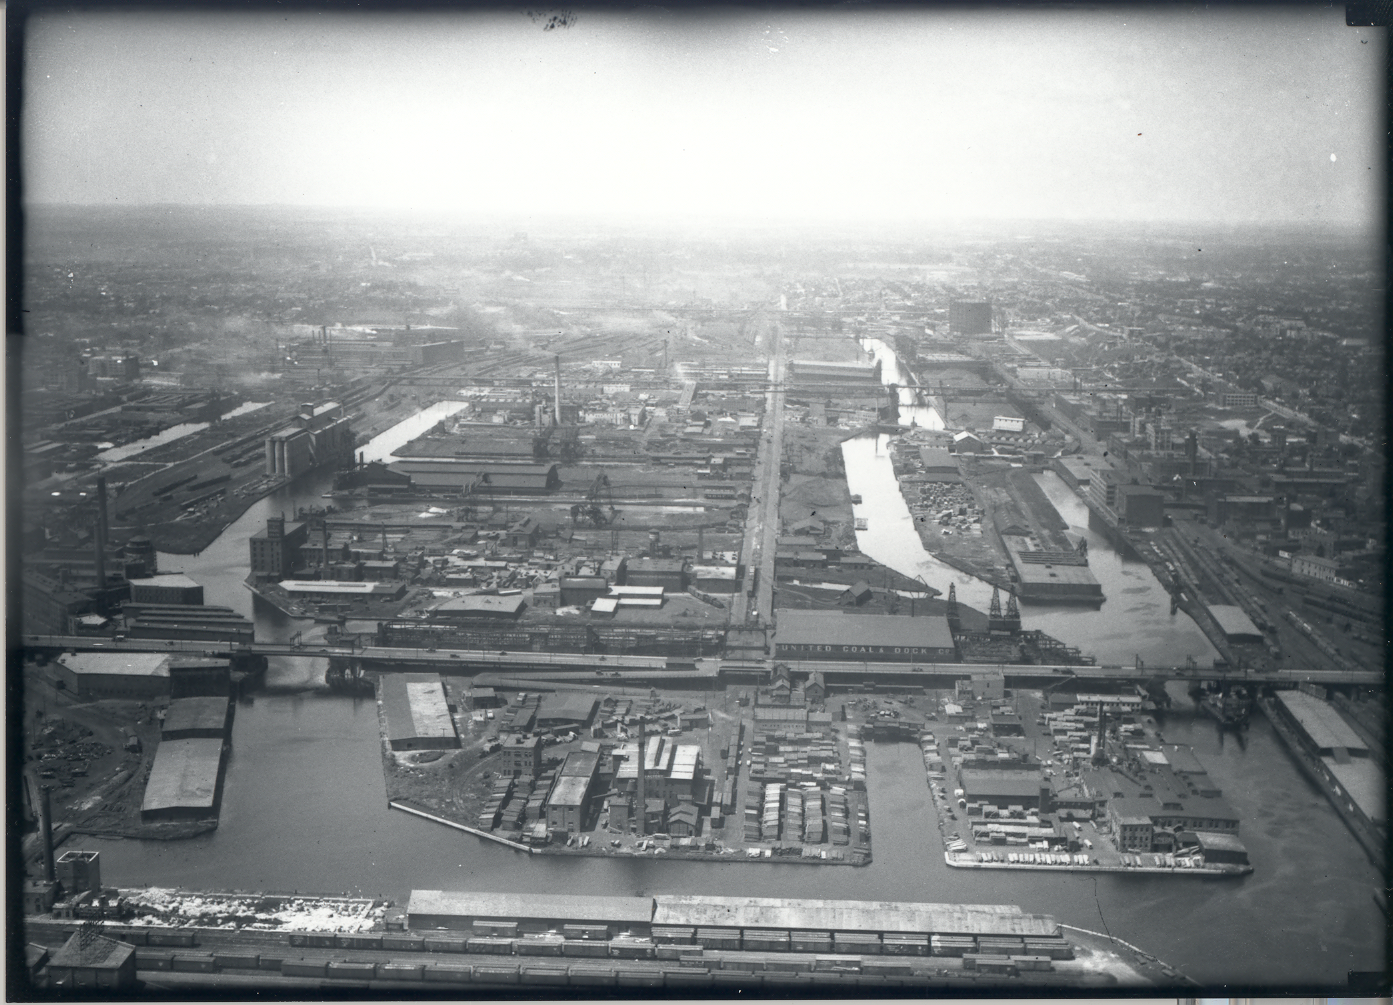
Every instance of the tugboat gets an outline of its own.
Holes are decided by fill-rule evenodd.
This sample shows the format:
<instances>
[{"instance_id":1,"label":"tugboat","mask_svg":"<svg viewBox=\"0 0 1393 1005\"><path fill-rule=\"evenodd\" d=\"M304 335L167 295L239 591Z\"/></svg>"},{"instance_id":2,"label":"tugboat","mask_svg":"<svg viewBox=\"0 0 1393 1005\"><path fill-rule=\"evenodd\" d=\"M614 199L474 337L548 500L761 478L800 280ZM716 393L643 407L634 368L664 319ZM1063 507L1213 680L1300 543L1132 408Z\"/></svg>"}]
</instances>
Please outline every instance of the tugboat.
<instances>
[{"instance_id":1,"label":"tugboat","mask_svg":"<svg viewBox=\"0 0 1393 1005\"><path fill-rule=\"evenodd\" d=\"M1222 728L1246 729L1249 723L1253 700L1247 689L1241 686L1225 687L1220 690L1205 692L1198 702L1199 709L1217 720Z\"/></svg>"}]
</instances>

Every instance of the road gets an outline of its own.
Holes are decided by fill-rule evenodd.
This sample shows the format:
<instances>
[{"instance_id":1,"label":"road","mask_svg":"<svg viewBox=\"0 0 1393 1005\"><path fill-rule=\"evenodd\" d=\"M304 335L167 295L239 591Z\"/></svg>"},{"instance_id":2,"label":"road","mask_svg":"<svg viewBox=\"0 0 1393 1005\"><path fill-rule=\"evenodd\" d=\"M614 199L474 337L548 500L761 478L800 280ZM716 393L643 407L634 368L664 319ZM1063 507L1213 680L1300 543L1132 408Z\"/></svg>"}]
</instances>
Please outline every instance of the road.
<instances>
[{"instance_id":1,"label":"road","mask_svg":"<svg viewBox=\"0 0 1393 1005\"><path fill-rule=\"evenodd\" d=\"M749 621L768 621L771 616L774 578L774 562L779 522L778 513L785 391L783 385L787 363L783 333L776 319L766 318L775 352L770 363L770 385L765 392L765 424L755 468L751 504L748 510L742 556L746 571L746 579L732 606L732 626L740 626ZM758 585L752 600L749 593L757 569Z\"/></svg>"}]
</instances>

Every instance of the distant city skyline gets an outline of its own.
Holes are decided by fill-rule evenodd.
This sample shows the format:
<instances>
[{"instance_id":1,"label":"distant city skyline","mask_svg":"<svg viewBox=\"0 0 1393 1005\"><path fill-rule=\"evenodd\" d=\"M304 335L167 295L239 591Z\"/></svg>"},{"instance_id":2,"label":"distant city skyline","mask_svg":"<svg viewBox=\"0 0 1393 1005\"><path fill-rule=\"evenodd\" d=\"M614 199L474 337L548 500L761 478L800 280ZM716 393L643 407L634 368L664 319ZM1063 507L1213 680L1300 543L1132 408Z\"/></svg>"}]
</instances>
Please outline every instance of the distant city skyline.
<instances>
[{"instance_id":1,"label":"distant city skyline","mask_svg":"<svg viewBox=\"0 0 1393 1005\"><path fill-rule=\"evenodd\" d=\"M22 128L25 198L28 203L282 205L533 216L748 219L778 223L932 222L937 219L1116 220L1369 226L1382 214L1381 70L1387 31L1345 26L1342 7L1211 10L1196 8L993 11L876 10L860 11L581 12L573 25L549 30L522 12L386 15L104 13L37 17L29 21Z\"/></svg>"}]
</instances>

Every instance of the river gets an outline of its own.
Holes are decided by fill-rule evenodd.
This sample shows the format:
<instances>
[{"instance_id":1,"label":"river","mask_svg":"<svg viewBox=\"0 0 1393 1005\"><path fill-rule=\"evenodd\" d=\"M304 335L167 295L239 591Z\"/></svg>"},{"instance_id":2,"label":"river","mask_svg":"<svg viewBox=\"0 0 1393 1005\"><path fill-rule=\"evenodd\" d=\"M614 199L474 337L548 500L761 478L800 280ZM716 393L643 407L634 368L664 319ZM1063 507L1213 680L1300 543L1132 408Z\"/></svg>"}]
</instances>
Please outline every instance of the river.
<instances>
[{"instance_id":1,"label":"river","mask_svg":"<svg viewBox=\"0 0 1393 1005\"><path fill-rule=\"evenodd\" d=\"M1195 718L1182 691L1164 729L1168 740L1191 744L1243 819L1242 834L1256 873L1234 881L950 870L944 865L919 751L913 744L868 745L868 780L875 861L865 868L528 856L387 808L374 701L311 691L290 694L283 688L322 680L323 662L306 658L272 659L265 692L237 711L219 829L205 837L179 842L82 839L81 847L101 851L103 875L112 885L359 893L404 899L413 887L611 894L668 892L1019 904L1025 911L1048 913L1067 923L1110 932L1157 955L1203 983L1341 983L1348 969L1379 969L1382 919L1370 896L1380 878L1317 789L1305 781L1264 719L1256 719L1244 743L1220 736L1209 719ZM331 475L310 475L260 501L200 555L160 557L162 569L181 568L204 585L208 603L227 604L256 618L258 638L281 639L310 623L287 618L246 591L247 537L272 514L320 502Z\"/></svg>"}]
</instances>

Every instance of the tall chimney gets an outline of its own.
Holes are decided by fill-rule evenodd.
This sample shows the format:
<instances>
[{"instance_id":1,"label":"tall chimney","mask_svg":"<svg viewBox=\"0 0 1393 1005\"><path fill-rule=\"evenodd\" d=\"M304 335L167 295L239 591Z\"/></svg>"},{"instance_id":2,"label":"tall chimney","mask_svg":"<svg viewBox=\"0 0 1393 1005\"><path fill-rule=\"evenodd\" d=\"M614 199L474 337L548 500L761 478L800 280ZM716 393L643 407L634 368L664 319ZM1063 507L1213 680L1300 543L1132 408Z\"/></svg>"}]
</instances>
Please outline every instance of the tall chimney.
<instances>
[{"instance_id":1,"label":"tall chimney","mask_svg":"<svg viewBox=\"0 0 1393 1005\"><path fill-rule=\"evenodd\" d=\"M699 564L704 561L704 528L698 526L698 538L697 561Z\"/></svg>"},{"instance_id":2,"label":"tall chimney","mask_svg":"<svg viewBox=\"0 0 1393 1005\"><path fill-rule=\"evenodd\" d=\"M329 534L327 526L327 518L321 519L322 543L322 554L323 558L321 576L322 580L329 580L329 551L328 544Z\"/></svg>"},{"instance_id":3,"label":"tall chimney","mask_svg":"<svg viewBox=\"0 0 1393 1005\"><path fill-rule=\"evenodd\" d=\"M638 825L637 833L641 837L646 835L646 777L645 773L646 751L646 724L641 718L639 726L638 757L636 806ZM47 794L45 789L45 799Z\"/></svg>"},{"instance_id":4,"label":"tall chimney","mask_svg":"<svg viewBox=\"0 0 1393 1005\"><path fill-rule=\"evenodd\" d=\"M52 883L56 881L56 877L51 816L51 804L50 787L46 785L40 785L41 799L41 828L44 862L44 877L47 882Z\"/></svg>"},{"instance_id":5,"label":"tall chimney","mask_svg":"<svg viewBox=\"0 0 1393 1005\"><path fill-rule=\"evenodd\" d=\"M554 410L553 425L561 425L561 363L559 354L556 354L554 358L555 373L554 384Z\"/></svg>"}]
</instances>

